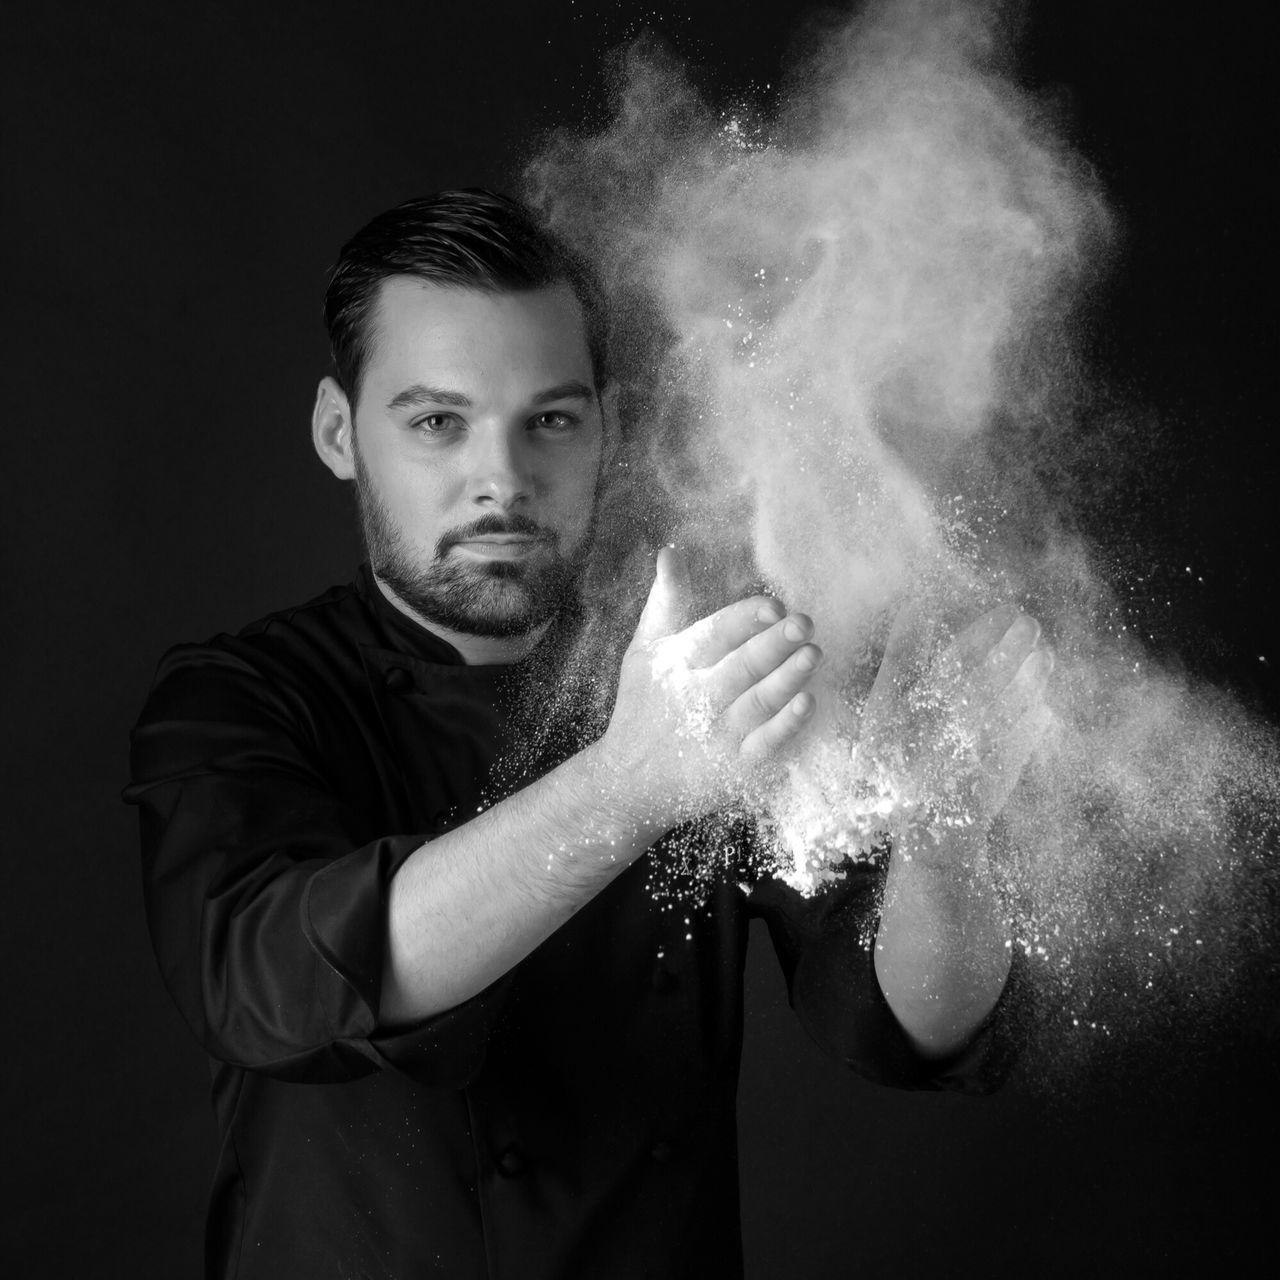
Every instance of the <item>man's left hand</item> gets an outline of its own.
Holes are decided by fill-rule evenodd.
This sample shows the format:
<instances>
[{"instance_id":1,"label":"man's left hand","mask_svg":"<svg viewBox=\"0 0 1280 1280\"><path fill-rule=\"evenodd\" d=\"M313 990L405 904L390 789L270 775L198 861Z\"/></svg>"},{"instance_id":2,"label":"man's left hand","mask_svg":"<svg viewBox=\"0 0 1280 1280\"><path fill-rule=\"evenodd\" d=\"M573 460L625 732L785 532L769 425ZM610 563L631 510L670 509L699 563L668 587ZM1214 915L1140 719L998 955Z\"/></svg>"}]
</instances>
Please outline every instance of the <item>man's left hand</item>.
<instances>
[{"instance_id":1,"label":"man's left hand","mask_svg":"<svg viewBox=\"0 0 1280 1280\"><path fill-rule=\"evenodd\" d=\"M1054 659L1035 620L1008 604L988 612L966 627L934 657L932 628L916 607L908 606L896 618L879 671L863 712L860 750L881 762L926 809L932 840L915 841L918 853L927 854L929 845L952 845L951 837L984 839L993 819L1001 812L1052 716L1045 698Z\"/></svg>"}]
</instances>

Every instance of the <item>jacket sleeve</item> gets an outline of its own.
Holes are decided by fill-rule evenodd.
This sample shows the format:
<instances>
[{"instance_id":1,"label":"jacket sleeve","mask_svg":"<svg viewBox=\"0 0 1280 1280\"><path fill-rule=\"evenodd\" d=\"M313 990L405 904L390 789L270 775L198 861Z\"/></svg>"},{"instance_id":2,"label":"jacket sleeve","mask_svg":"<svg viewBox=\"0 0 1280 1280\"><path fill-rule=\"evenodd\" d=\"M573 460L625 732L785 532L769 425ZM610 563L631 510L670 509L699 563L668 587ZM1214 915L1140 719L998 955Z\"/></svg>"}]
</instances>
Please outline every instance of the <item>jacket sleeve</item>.
<instances>
[{"instance_id":1,"label":"jacket sleeve","mask_svg":"<svg viewBox=\"0 0 1280 1280\"><path fill-rule=\"evenodd\" d=\"M505 980L457 1007L414 1026L386 1031L378 1020L386 935L387 890L392 875L432 833L377 834L320 769L300 707L240 657L212 647L183 646L167 654L132 738L131 781L124 798L140 809L145 908L154 949L168 989L207 1052L224 1062L290 1080L321 1082L354 1079L391 1064L431 1083L461 1086L479 1069L491 1026L501 1006Z\"/></svg>"},{"instance_id":2,"label":"jacket sleeve","mask_svg":"<svg viewBox=\"0 0 1280 1280\"><path fill-rule=\"evenodd\" d=\"M878 928L886 859L878 863L848 863L843 881L808 899L778 880L763 879L751 894L752 911L765 919L787 982L790 1003L811 1038L828 1054L871 1081L896 1088L987 1094L1002 1085L1016 1060L1029 994L1021 957L1015 947L1010 975L998 1002L964 1048L945 1059L930 1059L916 1052L887 1003L874 970L874 940Z\"/></svg>"}]
</instances>

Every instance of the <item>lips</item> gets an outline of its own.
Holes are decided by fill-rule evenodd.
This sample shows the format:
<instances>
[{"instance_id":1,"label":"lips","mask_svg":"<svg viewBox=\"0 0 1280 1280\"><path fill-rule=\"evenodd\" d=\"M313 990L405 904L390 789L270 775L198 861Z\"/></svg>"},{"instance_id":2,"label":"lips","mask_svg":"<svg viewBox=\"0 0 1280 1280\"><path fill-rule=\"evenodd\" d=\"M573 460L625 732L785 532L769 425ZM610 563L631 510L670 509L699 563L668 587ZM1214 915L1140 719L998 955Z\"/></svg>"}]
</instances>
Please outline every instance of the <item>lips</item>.
<instances>
[{"instance_id":1,"label":"lips","mask_svg":"<svg viewBox=\"0 0 1280 1280\"><path fill-rule=\"evenodd\" d=\"M459 541L456 546L465 552L482 557L500 559L515 559L532 553L544 543L545 539L524 535L488 535Z\"/></svg>"},{"instance_id":2,"label":"lips","mask_svg":"<svg viewBox=\"0 0 1280 1280\"><path fill-rule=\"evenodd\" d=\"M437 545L437 556L443 558L455 549L461 549L464 553L484 559L517 559L543 545L555 545L555 535L531 519L519 514L508 514L504 516L489 515L451 530L440 539Z\"/></svg>"}]
</instances>

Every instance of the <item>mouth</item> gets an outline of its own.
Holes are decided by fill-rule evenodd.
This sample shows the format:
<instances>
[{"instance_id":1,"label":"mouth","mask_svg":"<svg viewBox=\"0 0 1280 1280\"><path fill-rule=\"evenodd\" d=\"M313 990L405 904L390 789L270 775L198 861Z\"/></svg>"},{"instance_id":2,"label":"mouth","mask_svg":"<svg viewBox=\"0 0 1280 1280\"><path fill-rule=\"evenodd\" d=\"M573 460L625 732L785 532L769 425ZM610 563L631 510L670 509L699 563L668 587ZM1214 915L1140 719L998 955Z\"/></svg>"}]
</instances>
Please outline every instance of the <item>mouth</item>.
<instances>
[{"instance_id":1,"label":"mouth","mask_svg":"<svg viewBox=\"0 0 1280 1280\"><path fill-rule=\"evenodd\" d=\"M454 546L463 553L480 559L497 560L516 560L532 555L543 545L545 539L523 534L495 534L475 537L457 542Z\"/></svg>"}]
</instances>

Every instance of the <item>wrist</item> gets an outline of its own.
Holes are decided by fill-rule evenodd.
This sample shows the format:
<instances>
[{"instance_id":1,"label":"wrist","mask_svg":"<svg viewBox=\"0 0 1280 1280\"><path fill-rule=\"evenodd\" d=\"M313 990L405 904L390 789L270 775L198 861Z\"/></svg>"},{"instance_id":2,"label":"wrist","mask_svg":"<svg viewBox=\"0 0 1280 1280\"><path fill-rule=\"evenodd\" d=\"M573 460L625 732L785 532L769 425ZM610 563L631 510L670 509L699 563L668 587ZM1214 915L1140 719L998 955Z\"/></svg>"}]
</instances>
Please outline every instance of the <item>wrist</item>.
<instances>
[{"instance_id":1,"label":"wrist","mask_svg":"<svg viewBox=\"0 0 1280 1280\"><path fill-rule=\"evenodd\" d=\"M629 761L614 751L607 734L591 744L566 763L573 768L580 802L586 812L601 825L635 832L640 836L648 836L650 844L680 820L675 797L652 783L650 769L641 761Z\"/></svg>"},{"instance_id":2,"label":"wrist","mask_svg":"<svg viewBox=\"0 0 1280 1280\"><path fill-rule=\"evenodd\" d=\"M598 839L609 844L637 846L637 851L645 849L679 820L669 812L670 806L646 784L643 767L626 767L615 761L602 740L588 746L561 766L573 796L573 806L578 813L584 831L596 833Z\"/></svg>"},{"instance_id":3,"label":"wrist","mask_svg":"<svg viewBox=\"0 0 1280 1280\"><path fill-rule=\"evenodd\" d=\"M934 825L912 825L895 836L892 842L891 870L895 863L900 868L909 867L915 872L939 879L951 879L958 882L984 870L988 861L987 829L977 824L962 826L942 826Z\"/></svg>"}]
</instances>

